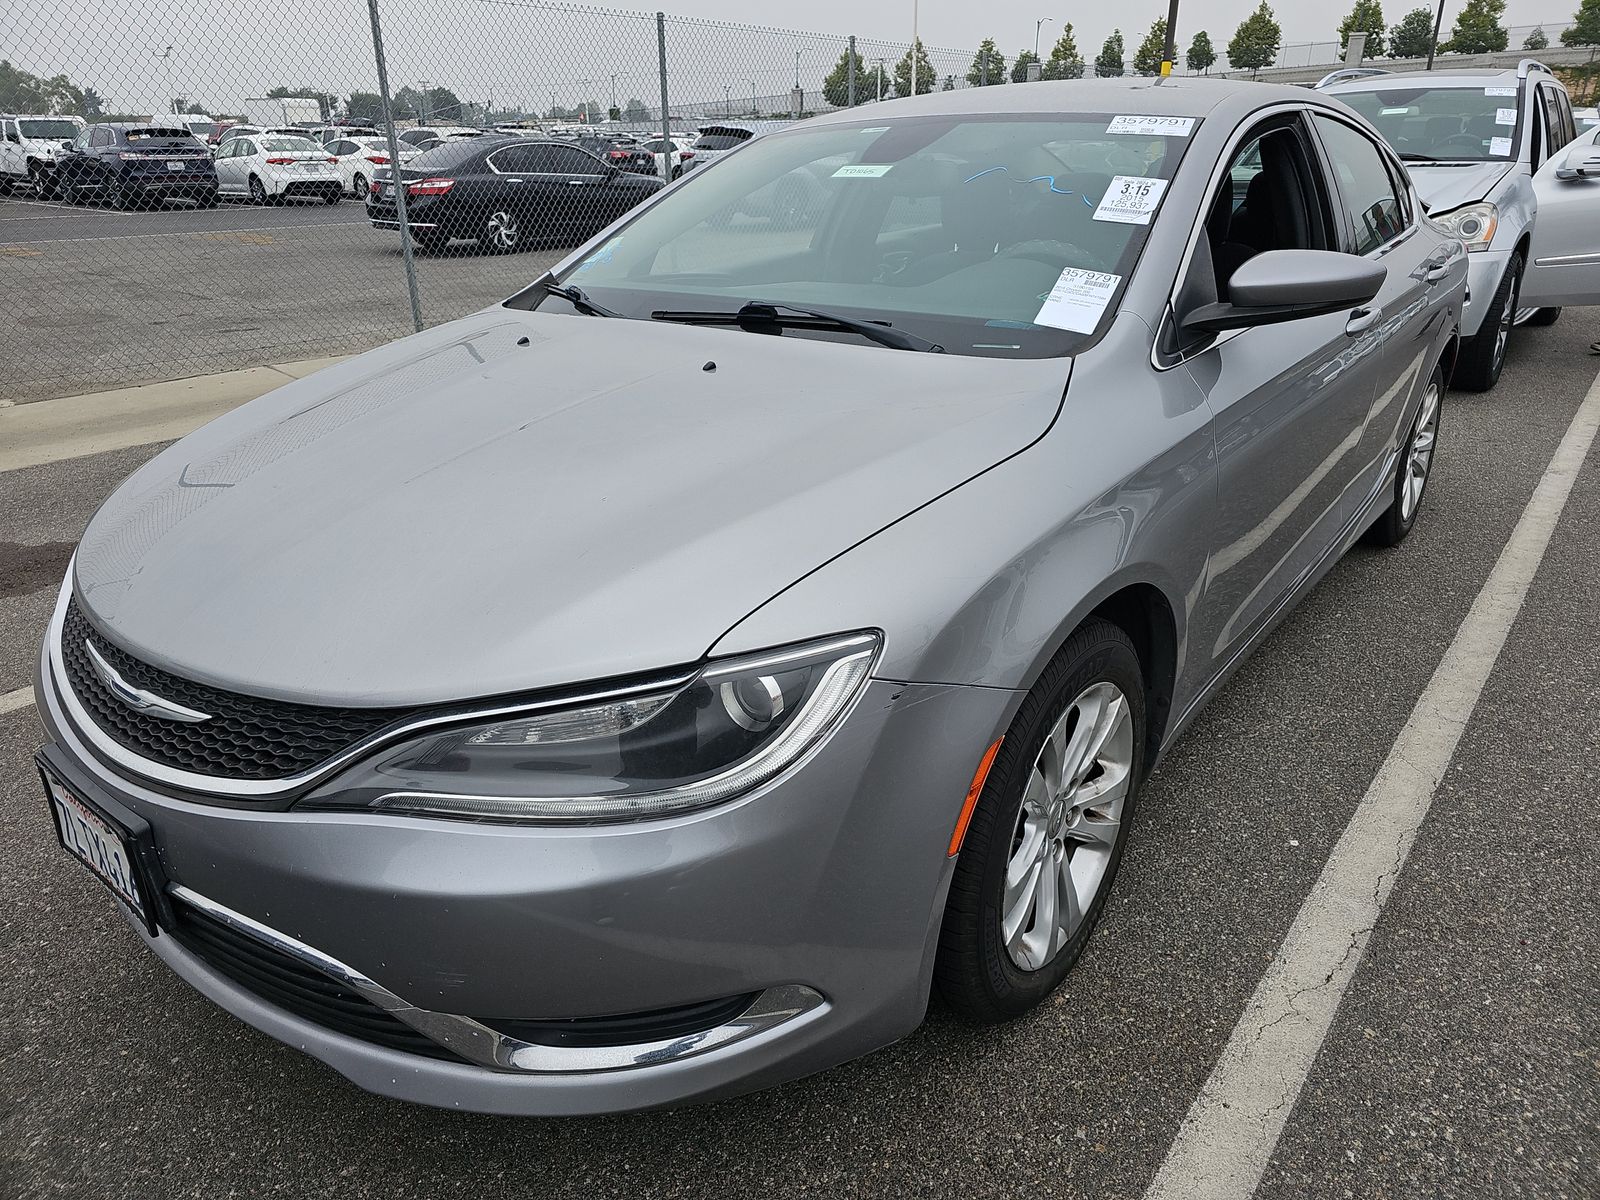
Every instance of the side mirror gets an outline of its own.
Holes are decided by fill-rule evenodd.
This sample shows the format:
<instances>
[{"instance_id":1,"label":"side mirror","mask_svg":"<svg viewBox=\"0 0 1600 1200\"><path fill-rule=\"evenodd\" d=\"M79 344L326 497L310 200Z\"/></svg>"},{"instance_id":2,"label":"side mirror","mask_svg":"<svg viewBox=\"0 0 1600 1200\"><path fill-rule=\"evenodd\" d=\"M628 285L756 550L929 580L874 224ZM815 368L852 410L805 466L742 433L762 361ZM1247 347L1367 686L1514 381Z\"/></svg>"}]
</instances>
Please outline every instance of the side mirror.
<instances>
[{"instance_id":1,"label":"side mirror","mask_svg":"<svg viewBox=\"0 0 1600 1200\"><path fill-rule=\"evenodd\" d=\"M1185 332L1209 333L1279 323L1343 311L1368 302L1377 294L1387 276L1387 267L1355 255L1317 250L1281 250L1261 252L1241 265L1227 282L1228 301L1201 305L1182 318L1181 325Z\"/></svg>"},{"instance_id":2,"label":"side mirror","mask_svg":"<svg viewBox=\"0 0 1600 1200\"><path fill-rule=\"evenodd\" d=\"M1589 178L1600 178L1600 146L1591 141L1587 144L1574 146L1569 149L1555 172L1556 178L1566 180Z\"/></svg>"}]
</instances>

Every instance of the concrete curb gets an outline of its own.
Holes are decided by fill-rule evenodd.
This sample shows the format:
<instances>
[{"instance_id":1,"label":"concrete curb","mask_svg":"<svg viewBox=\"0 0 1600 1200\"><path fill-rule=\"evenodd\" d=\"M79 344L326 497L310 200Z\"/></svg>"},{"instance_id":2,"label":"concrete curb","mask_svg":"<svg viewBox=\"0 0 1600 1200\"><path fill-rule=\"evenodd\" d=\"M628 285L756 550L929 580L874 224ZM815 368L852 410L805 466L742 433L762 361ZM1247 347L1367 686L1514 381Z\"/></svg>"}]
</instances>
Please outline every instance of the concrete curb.
<instances>
[{"instance_id":1,"label":"concrete curb","mask_svg":"<svg viewBox=\"0 0 1600 1200\"><path fill-rule=\"evenodd\" d=\"M0 472L4 472L178 438L227 411L287 383L342 360L345 356L331 356L41 401L0 409Z\"/></svg>"}]
</instances>

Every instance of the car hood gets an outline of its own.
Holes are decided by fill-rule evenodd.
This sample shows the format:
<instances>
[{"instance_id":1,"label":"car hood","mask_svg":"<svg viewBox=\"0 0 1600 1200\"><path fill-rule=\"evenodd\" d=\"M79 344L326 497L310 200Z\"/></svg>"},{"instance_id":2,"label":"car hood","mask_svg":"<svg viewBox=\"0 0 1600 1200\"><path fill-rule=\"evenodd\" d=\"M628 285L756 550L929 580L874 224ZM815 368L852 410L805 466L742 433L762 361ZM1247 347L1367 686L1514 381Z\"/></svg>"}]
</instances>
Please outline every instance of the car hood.
<instances>
[{"instance_id":1,"label":"car hood","mask_svg":"<svg viewBox=\"0 0 1600 1200\"><path fill-rule=\"evenodd\" d=\"M1412 163L1406 164L1418 194L1429 212L1442 214L1463 205L1484 199L1513 164L1509 162L1484 162L1459 166L1434 166Z\"/></svg>"},{"instance_id":2,"label":"car hood","mask_svg":"<svg viewBox=\"0 0 1600 1200\"><path fill-rule=\"evenodd\" d=\"M201 682L278 699L375 706L457 700L648 671L697 661L728 628L798 578L926 502L1024 448L1047 431L1061 404L1069 363L1059 359L1009 362L723 330L495 309L410 338L319 372L241 407L165 450L129 479L91 520L75 561L78 600L109 638L150 663ZM816 634L836 633L831 613L816 613Z\"/></svg>"}]
</instances>

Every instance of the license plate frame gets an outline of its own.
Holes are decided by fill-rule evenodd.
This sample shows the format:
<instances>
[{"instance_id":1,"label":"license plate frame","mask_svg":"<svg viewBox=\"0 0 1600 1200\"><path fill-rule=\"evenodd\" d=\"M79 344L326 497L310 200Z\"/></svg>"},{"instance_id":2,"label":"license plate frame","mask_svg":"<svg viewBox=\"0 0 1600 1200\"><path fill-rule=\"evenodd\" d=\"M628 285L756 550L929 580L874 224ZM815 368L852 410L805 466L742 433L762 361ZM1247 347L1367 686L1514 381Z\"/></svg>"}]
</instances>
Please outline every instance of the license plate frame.
<instances>
[{"instance_id":1,"label":"license plate frame","mask_svg":"<svg viewBox=\"0 0 1600 1200\"><path fill-rule=\"evenodd\" d=\"M91 797L87 789L70 780L40 752L35 761L58 841L64 850L105 887L117 901L153 937L158 936L164 908L164 890L151 826L142 817L110 798L96 793ZM111 843L121 849L121 864L107 851Z\"/></svg>"}]
</instances>

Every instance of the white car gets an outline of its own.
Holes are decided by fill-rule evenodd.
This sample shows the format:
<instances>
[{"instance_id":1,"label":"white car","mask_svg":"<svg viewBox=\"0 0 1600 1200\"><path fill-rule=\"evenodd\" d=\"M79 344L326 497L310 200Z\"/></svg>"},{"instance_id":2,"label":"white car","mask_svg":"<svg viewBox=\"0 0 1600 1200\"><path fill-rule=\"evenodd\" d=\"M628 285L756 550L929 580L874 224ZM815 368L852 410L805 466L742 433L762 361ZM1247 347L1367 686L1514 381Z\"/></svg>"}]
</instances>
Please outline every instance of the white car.
<instances>
[{"instance_id":1,"label":"white car","mask_svg":"<svg viewBox=\"0 0 1600 1200\"><path fill-rule=\"evenodd\" d=\"M669 143L658 137L641 141L641 148L655 155L657 177L661 177L662 173L664 155L670 155L670 179L677 179L696 156L693 147L693 139L685 137L673 137Z\"/></svg>"},{"instance_id":2,"label":"white car","mask_svg":"<svg viewBox=\"0 0 1600 1200\"><path fill-rule=\"evenodd\" d=\"M428 149L441 142L473 138L485 136L487 131L477 128L457 126L419 126L400 131L397 139L419 150Z\"/></svg>"},{"instance_id":3,"label":"white car","mask_svg":"<svg viewBox=\"0 0 1600 1200\"><path fill-rule=\"evenodd\" d=\"M250 124L237 124L224 128L221 132L218 139L219 145L235 137L260 135L266 131L264 127Z\"/></svg>"},{"instance_id":4,"label":"white car","mask_svg":"<svg viewBox=\"0 0 1600 1200\"><path fill-rule=\"evenodd\" d=\"M332 205L342 198L345 188L333 156L308 138L263 134L239 136L223 141L215 150L215 161L219 195L246 197L256 204L268 204L295 197L319 198Z\"/></svg>"},{"instance_id":5,"label":"white car","mask_svg":"<svg viewBox=\"0 0 1600 1200\"><path fill-rule=\"evenodd\" d=\"M344 189L356 198L365 200L378 167L388 168L391 164L387 139L378 135L334 139L321 148L334 159ZM404 165L422 152L399 141L400 164Z\"/></svg>"},{"instance_id":6,"label":"white car","mask_svg":"<svg viewBox=\"0 0 1600 1200\"><path fill-rule=\"evenodd\" d=\"M1573 114L1576 126L1580 134L1600 125L1600 108L1595 107L1575 108Z\"/></svg>"},{"instance_id":7,"label":"white car","mask_svg":"<svg viewBox=\"0 0 1600 1200\"><path fill-rule=\"evenodd\" d=\"M383 132L375 126L365 125L331 125L305 131L305 135L325 146L337 140L348 138L357 139L381 137Z\"/></svg>"},{"instance_id":8,"label":"white car","mask_svg":"<svg viewBox=\"0 0 1600 1200\"><path fill-rule=\"evenodd\" d=\"M684 169L703 166L721 156L741 147L759 133L751 126L732 123L702 126L692 146L693 154Z\"/></svg>"},{"instance_id":9,"label":"white car","mask_svg":"<svg viewBox=\"0 0 1600 1200\"><path fill-rule=\"evenodd\" d=\"M0 116L0 195L19 185L30 185L37 196L47 199L55 193L57 159L63 150L63 144L76 138L85 125L81 118L70 116Z\"/></svg>"}]
</instances>

